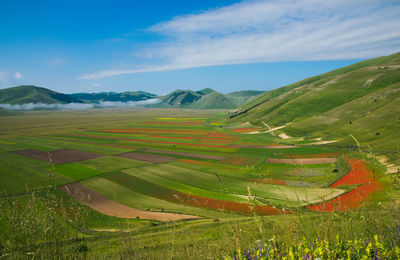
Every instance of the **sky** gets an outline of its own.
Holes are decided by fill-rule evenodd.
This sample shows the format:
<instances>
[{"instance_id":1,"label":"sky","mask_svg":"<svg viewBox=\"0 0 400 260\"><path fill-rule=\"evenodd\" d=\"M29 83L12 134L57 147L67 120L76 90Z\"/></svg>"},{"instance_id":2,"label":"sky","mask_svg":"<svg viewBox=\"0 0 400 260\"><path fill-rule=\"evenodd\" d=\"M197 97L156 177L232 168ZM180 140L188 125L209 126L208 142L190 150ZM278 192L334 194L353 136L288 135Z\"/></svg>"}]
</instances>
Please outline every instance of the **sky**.
<instances>
[{"instance_id":1,"label":"sky","mask_svg":"<svg viewBox=\"0 0 400 260\"><path fill-rule=\"evenodd\" d=\"M28 0L1 0L0 5L0 89L24 84L35 85L66 93L114 91L119 92L140 90L162 95L177 89L199 90L208 87L224 93L245 89L270 90L316 75L370 58L392 54L400 51L400 1L374 0L254 0L233 1L223 0L139 0L80 1Z\"/></svg>"}]
</instances>

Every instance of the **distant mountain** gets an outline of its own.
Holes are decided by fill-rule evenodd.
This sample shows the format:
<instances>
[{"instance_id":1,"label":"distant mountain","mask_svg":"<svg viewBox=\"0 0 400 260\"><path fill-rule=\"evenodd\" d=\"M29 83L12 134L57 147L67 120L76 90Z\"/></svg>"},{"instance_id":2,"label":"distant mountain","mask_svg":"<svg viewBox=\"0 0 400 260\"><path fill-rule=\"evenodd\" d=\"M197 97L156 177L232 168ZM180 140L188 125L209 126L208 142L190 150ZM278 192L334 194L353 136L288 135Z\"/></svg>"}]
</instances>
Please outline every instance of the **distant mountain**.
<instances>
[{"instance_id":1,"label":"distant mountain","mask_svg":"<svg viewBox=\"0 0 400 260\"><path fill-rule=\"evenodd\" d=\"M45 88L29 85L20 86L4 89L0 89L0 104L16 104L35 103L54 104L58 103L60 104L75 103L82 103L82 101L76 98L60 93Z\"/></svg>"},{"instance_id":2,"label":"distant mountain","mask_svg":"<svg viewBox=\"0 0 400 260\"><path fill-rule=\"evenodd\" d=\"M341 140L348 143L356 144L350 134L355 137L363 144L375 144L382 147L396 144L400 146L400 52L394 55L381 57L365 61L320 75L306 79L290 85L266 92L252 101L247 103L230 116L230 122L247 122L264 127L264 122L271 126L285 126L282 131L292 136L321 137Z\"/></svg>"},{"instance_id":3,"label":"distant mountain","mask_svg":"<svg viewBox=\"0 0 400 260\"><path fill-rule=\"evenodd\" d=\"M192 104L198 100L204 95L201 93L189 90L182 90L178 89L180 90L176 90L169 94L160 98L162 102L159 104L162 106L170 106L175 107L188 106Z\"/></svg>"},{"instance_id":4,"label":"distant mountain","mask_svg":"<svg viewBox=\"0 0 400 260\"><path fill-rule=\"evenodd\" d=\"M142 91L138 91L132 92L128 92L118 93L114 92L110 92L90 93L80 93L68 94L68 96L89 102L102 102L104 101L119 102L138 101L151 99L156 98L156 95Z\"/></svg>"},{"instance_id":5,"label":"distant mountain","mask_svg":"<svg viewBox=\"0 0 400 260\"><path fill-rule=\"evenodd\" d=\"M218 92L214 91L206 95L204 95L197 101L193 103L190 107L190 108L203 109L231 109L237 107L237 106L234 102L224 95Z\"/></svg>"},{"instance_id":6,"label":"distant mountain","mask_svg":"<svg viewBox=\"0 0 400 260\"><path fill-rule=\"evenodd\" d=\"M183 90L177 90L165 96L161 97L161 103L154 105L160 107L177 107L199 109L230 109L235 108L243 104L252 97L263 93L263 91L241 91L230 93L225 95L221 93L215 91L209 88L204 89L199 91Z\"/></svg>"},{"instance_id":7,"label":"distant mountain","mask_svg":"<svg viewBox=\"0 0 400 260\"><path fill-rule=\"evenodd\" d=\"M148 107L171 107L182 108L205 109L230 109L235 108L263 92L260 91L239 91L230 93L225 95L208 88L203 89L199 91L183 90L178 89L165 96L158 96L144 91L126 92L121 93L111 92L62 94L45 88L26 85L0 90L0 104L11 104L11 105L31 103L57 104L78 103L92 103L97 104L101 102L120 102L139 101L153 99L160 99L159 103L145 105Z\"/></svg>"}]
</instances>

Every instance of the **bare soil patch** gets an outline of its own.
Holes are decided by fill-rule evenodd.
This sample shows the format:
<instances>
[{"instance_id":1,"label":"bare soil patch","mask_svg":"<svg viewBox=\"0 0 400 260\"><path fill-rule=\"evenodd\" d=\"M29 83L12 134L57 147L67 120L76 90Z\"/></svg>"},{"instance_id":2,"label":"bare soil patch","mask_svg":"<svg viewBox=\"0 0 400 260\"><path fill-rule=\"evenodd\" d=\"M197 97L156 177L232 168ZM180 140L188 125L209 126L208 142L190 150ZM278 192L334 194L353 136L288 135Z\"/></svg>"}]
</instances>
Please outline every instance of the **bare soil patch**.
<instances>
[{"instance_id":1,"label":"bare soil patch","mask_svg":"<svg viewBox=\"0 0 400 260\"><path fill-rule=\"evenodd\" d=\"M287 139L291 138L291 137L284 133L282 133L278 135L281 139Z\"/></svg>"},{"instance_id":2,"label":"bare soil patch","mask_svg":"<svg viewBox=\"0 0 400 260\"><path fill-rule=\"evenodd\" d=\"M113 155L116 156L131 159L137 160L154 163L162 163L172 161L176 159L174 157L157 155L150 154L146 154L134 152L125 152L127 153L122 153L117 155Z\"/></svg>"},{"instance_id":3,"label":"bare soil patch","mask_svg":"<svg viewBox=\"0 0 400 260\"><path fill-rule=\"evenodd\" d=\"M125 205L116 202L89 188L85 186L78 182L61 186L60 189L67 194L71 196L93 209L105 215L118 217L121 218L134 218L149 219L163 221L172 221L186 219L195 219L200 217L191 215L157 212L146 211L129 207Z\"/></svg>"},{"instance_id":4,"label":"bare soil patch","mask_svg":"<svg viewBox=\"0 0 400 260\"><path fill-rule=\"evenodd\" d=\"M337 140L333 140L331 141L321 141L313 143L310 144L314 145L321 145L333 143L337 142Z\"/></svg>"},{"instance_id":5,"label":"bare soil patch","mask_svg":"<svg viewBox=\"0 0 400 260\"><path fill-rule=\"evenodd\" d=\"M231 129L231 131L238 133L244 133L256 131L261 129L259 128L237 128L235 129Z\"/></svg>"},{"instance_id":6,"label":"bare soil patch","mask_svg":"<svg viewBox=\"0 0 400 260\"><path fill-rule=\"evenodd\" d=\"M222 160L226 158L227 157L212 155L202 154L183 152L172 151L153 149L142 149L143 151L155 153L169 154L185 156L197 158L209 159L218 160Z\"/></svg>"},{"instance_id":7,"label":"bare soil patch","mask_svg":"<svg viewBox=\"0 0 400 260\"><path fill-rule=\"evenodd\" d=\"M273 158L269 158L264 161L267 163L271 163L290 164L297 165L314 164L318 164L333 163L337 161L337 159L335 158L313 158L293 159L281 159Z\"/></svg>"},{"instance_id":8,"label":"bare soil patch","mask_svg":"<svg viewBox=\"0 0 400 260\"><path fill-rule=\"evenodd\" d=\"M286 158L297 159L314 158L328 158L335 157L340 155L340 153L334 152L330 153L326 153L314 154L297 154L285 155L282 157Z\"/></svg>"},{"instance_id":9,"label":"bare soil patch","mask_svg":"<svg viewBox=\"0 0 400 260\"><path fill-rule=\"evenodd\" d=\"M235 145L231 145L231 147L244 148L253 148L270 149L285 149L296 148L299 146L291 145L257 145L244 145L239 144Z\"/></svg>"},{"instance_id":10,"label":"bare soil patch","mask_svg":"<svg viewBox=\"0 0 400 260\"><path fill-rule=\"evenodd\" d=\"M51 162L49 163L60 164L67 163L86 160L102 157L103 155L82 151L70 149L60 149L49 151L42 151L34 149L25 149L27 150L14 151L14 153L36 159Z\"/></svg>"}]
</instances>

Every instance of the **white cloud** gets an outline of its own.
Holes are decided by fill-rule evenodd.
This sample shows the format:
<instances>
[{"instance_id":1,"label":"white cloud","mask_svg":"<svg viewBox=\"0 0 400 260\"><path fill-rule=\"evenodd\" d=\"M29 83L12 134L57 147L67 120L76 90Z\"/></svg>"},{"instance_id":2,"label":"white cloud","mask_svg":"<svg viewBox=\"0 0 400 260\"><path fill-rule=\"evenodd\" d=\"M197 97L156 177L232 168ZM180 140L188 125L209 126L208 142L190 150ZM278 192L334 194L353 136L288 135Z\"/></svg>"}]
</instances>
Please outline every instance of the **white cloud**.
<instances>
[{"instance_id":1,"label":"white cloud","mask_svg":"<svg viewBox=\"0 0 400 260\"><path fill-rule=\"evenodd\" d=\"M18 72L13 72L9 70L4 70L6 71L0 71L0 86L8 86L11 84L17 84L20 79L24 78L24 76L22 73Z\"/></svg>"},{"instance_id":2,"label":"white cloud","mask_svg":"<svg viewBox=\"0 0 400 260\"><path fill-rule=\"evenodd\" d=\"M4 71L0 71L0 83L8 83L9 78L8 77L8 73Z\"/></svg>"},{"instance_id":3,"label":"white cloud","mask_svg":"<svg viewBox=\"0 0 400 260\"><path fill-rule=\"evenodd\" d=\"M153 59L162 61L160 65L146 66L137 66L133 69L123 69L105 70L81 76L80 79L93 79L126 74L171 70L230 64L237 64L261 62L323 60L344 59L356 59L369 58L389 54L400 51L400 3L383 0L334 0L329 1L315 0L278 0L274 1L246 1L229 6L196 14L175 17L171 20L154 25L148 30L166 35L166 41L155 43L146 49L139 50L137 54L149 59L149 64L154 63Z\"/></svg>"},{"instance_id":4,"label":"white cloud","mask_svg":"<svg viewBox=\"0 0 400 260\"><path fill-rule=\"evenodd\" d=\"M92 83L91 86L96 87L98 87L102 85L98 83L97 83Z\"/></svg>"},{"instance_id":5,"label":"white cloud","mask_svg":"<svg viewBox=\"0 0 400 260\"><path fill-rule=\"evenodd\" d=\"M19 72L15 72L14 76L16 80L17 78L17 80L20 79L24 78L23 74Z\"/></svg>"},{"instance_id":6,"label":"white cloud","mask_svg":"<svg viewBox=\"0 0 400 260\"><path fill-rule=\"evenodd\" d=\"M47 64L51 66L54 66L62 64L66 61L65 60L61 58L58 58L54 59L47 61Z\"/></svg>"}]
</instances>

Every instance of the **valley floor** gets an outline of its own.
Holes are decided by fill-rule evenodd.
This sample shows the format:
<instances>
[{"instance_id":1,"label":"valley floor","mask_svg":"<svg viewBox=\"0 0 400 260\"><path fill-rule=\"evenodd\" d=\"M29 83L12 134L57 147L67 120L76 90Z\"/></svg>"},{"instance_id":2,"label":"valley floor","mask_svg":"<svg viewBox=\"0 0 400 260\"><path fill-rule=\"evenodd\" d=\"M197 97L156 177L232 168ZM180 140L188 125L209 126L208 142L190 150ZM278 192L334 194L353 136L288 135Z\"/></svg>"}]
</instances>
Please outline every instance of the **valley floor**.
<instances>
[{"instance_id":1,"label":"valley floor","mask_svg":"<svg viewBox=\"0 0 400 260\"><path fill-rule=\"evenodd\" d=\"M203 259L207 258L246 257L237 249L250 248L257 241L268 244L276 234L276 243L283 243L281 249L288 254L287 245L322 239L334 240L337 234L343 239L372 241L375 235L383 236L383 243L400 244L387 229L400 227L395 213L399 213L398 172L387 173L385 165L379 162L373 152L365 153L352 145L338 145L327 140L307 142L284 135L280 137L270 131L275 126L261 127L224 124L225 110L130 109L118 110L106 110L27 112L1 118L0 133L0 189L2 193L0 220L0 254L7 258L36 256L60 258L81 257L98 258Z\"/></svg>"}]
</instances>

